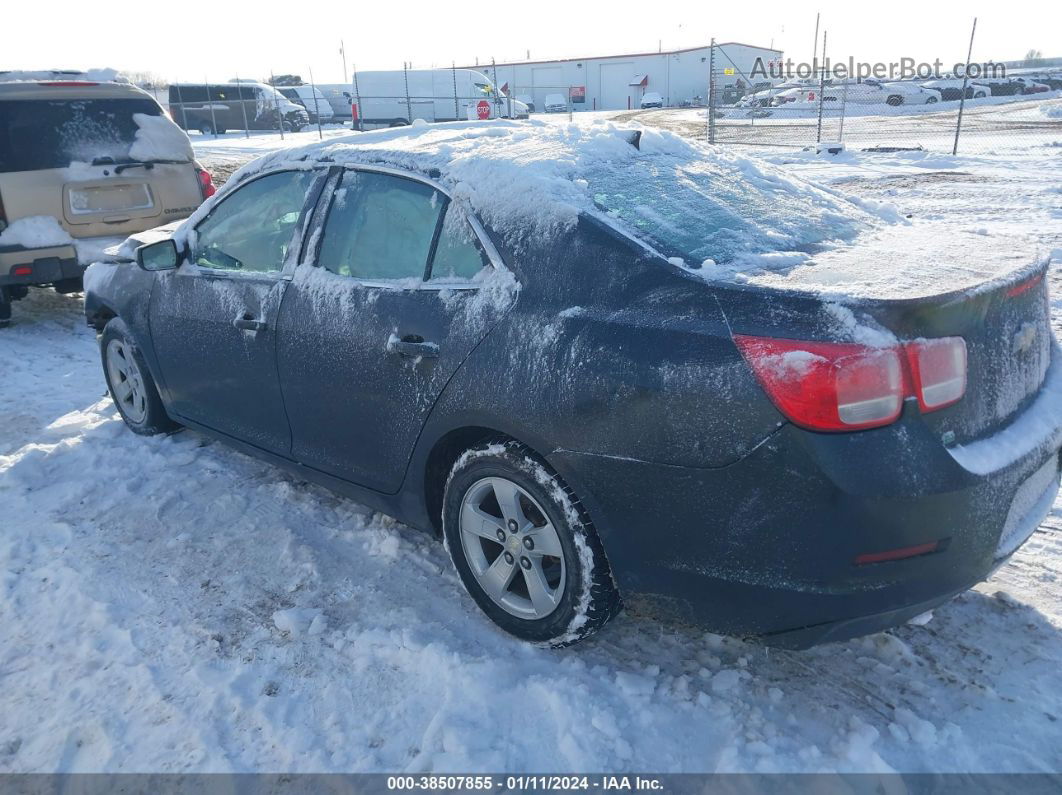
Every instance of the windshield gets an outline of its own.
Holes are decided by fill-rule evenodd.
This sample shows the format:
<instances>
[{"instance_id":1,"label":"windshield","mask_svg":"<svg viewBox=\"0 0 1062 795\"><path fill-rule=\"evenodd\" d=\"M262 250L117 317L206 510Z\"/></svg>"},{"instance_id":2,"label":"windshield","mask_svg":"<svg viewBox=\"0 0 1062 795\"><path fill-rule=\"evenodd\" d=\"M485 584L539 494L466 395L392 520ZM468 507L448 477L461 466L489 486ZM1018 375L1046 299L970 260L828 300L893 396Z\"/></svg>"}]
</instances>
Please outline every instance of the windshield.
<instances>
[{"instance_id":1,"label":"windshield","mask_svg":"<svg viewBox=\"0 0 1062 795\"><path fill-rule=\"evenodd\" d=\"M111 162L130 161L129 153L138 128L133 114L163 115L160 106L149 98L109 98L74 100L26 100L0 101L0 172L25 171L68 167L72 162L90 162L109 158Z\"/></svg>"},{"instance_id":2,"label":"windshield","mask_svg":"<svg viewBox=\"0 0 1062 795\"><path fill-rule=\"evenodd\" d=\"M709 259L723 265L742 255L786 251L812 252L826 241L850 237L863 228L859 221L834 212L811 190L794 190L781 178L730 164L703 160L677 164L673 158L646 153L627 162L615 163L586 175L596 206L666 257L679 257L696 266Z\"/></svg>"}]
</instances>

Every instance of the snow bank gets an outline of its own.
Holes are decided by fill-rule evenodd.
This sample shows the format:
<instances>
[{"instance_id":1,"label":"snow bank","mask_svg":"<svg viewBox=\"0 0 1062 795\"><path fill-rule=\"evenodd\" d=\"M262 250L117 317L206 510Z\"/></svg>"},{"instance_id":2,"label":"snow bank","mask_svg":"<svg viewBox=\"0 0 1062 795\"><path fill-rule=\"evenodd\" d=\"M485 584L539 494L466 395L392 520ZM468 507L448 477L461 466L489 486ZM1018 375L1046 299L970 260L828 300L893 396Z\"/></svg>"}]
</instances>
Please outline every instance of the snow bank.
<instances>
[{"instance_id":1,"label":"snow bank","mask_svg":"<svg viewBox=\"0 0 1062 795\"><path fill-rule=\"evenodd\" d=\"M73 240L54 217L41 215L22 218L15 221L0 233L0 246L21 246L29 248L41 248L71 244Z\"/></svg>"},{"instance_id":2,"label":"snow bank","mask_svg":"<svg viewBox=\"0 0 1062 795\"><path fill-rule=\"evenodd\" d=\"M1041 115L1051 120L1062 119L1062 102L1055 102L1051 103L1046 103L1039 106L1038 109Z\"/></svg>"},{"instance_id":3,"label":"snow bank","mask_svg":"<svg viewBox=\"0 0 1062 795\"><path fill-rule=\"evenodd\" d=\"M724 263L743 253L762 254L812 247L836 239L848 240L880 220L839 192L822 189L757 159L706 146L658 129L642 128L639 149L629 142L632 130L601 121L588 124L498 121L428 125L351 135L310 146L283 150L251 163L232 177L233 185L254 172L327 158L334 162L380 164L434 175L453 195L514 247L568 230L583 212L634 236L659 253L698 262L709 259Z\"/></svg>"},{"instance_id":4,"label":"snow bank","mask_svg":"<svg viewBox=\"0 0 1062 795\"><path fill-rule=\"evenodd\" d=\"M138 128L129 151L129 157L135 160L147 161L154 160L176 160L184 162L191 161L194 157L192 147L187 135L167 117L137 113L132 116Z\"/></svg>"}]
</instances>

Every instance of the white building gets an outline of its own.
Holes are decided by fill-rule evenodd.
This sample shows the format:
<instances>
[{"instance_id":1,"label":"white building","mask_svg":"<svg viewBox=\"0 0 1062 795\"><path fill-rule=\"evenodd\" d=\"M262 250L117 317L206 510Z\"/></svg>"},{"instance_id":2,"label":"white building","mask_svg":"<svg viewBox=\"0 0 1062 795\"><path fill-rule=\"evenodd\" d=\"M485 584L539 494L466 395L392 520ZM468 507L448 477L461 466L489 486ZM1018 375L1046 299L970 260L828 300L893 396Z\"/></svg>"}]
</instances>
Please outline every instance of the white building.
<instances>
[{"instance_id":1,"label":"white building","mask_svg":"<svg viewBox=\"0 0 1062 795\"><path fill-rule=\"evenodd\" d=\"M663 97L665 105L680 105L697 97L706 102L711 54L709 46L660 52L542 61L526 61L494 64L481 63L464 67L482 71L509 95L534 105L535 110L542 111L548 94L571 95L574 110L614 110L639 107L644 92L657 92ZM764 64L781 59L782 51L731 42L715 44L716 85L719 92L741 80L746 85L766 79L751 76L756 59L761 58Z\"/></svg>"}]
</instances>

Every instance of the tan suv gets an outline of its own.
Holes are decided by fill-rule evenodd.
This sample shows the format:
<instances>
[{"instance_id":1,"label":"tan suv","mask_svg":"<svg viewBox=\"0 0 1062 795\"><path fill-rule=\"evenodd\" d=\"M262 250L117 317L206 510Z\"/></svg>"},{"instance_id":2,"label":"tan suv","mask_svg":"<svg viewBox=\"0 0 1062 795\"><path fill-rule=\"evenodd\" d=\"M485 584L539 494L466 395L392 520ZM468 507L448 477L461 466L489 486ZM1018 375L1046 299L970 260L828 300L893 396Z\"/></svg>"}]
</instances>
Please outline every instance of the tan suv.
<instances>
[{"instance_id":1,"label":"tan suv","mask_svg":"<svg viewBox=\"0 0 1062 795\"><path fill-rule=\"evenodd\" d=\"M8 79L0 72L0 327L9 324L12 301L25 297L29 286L53 286L59 292L79 292L85 266L102 257L102 250L134 233L189 216L214 189L210 176L194 159L190 141L149 94L127 83L88 80L63 74L54 79Z\"/></svg>"}]
</instances>

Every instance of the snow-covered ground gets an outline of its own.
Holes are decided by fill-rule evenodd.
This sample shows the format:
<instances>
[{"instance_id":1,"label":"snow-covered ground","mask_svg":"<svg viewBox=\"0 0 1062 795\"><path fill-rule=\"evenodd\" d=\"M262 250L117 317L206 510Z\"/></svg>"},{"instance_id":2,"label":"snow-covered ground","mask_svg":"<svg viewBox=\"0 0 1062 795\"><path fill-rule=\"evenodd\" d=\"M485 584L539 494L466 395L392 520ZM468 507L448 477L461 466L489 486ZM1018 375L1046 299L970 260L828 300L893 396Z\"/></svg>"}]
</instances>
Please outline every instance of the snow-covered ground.
<instances>
[{"instance_id":1,"label":"snow-covered ground","mask_svg":"<svg viewBox=\"0 0 1062 795\"><path fill-rule=\"evenodd\" d=\"M624 614L593 640L554 652L522 645L494 628L465 596L437 541L189 431L150 440L128 433L106 395L93 332L84 326L80 298L39 291L15 307L15 324L0 336L0 733L0 771L601 771L618 769L664 771L1062 771L1062 498L1038 532L994 578L937 610L933 621L803 653L773 650ZM954 229L983 236L985 246L1025 245L1062 261L1062 147L1043 146L1003 157L773 154L774 163L877 201L891 202L918 223L938 226L943 246ZM1062 266L1052 265L1054 326L1062 336ZM203 156L241 158L241 146L205 153L214 143L195 141Z\"/></svg>"}]
</instances>

